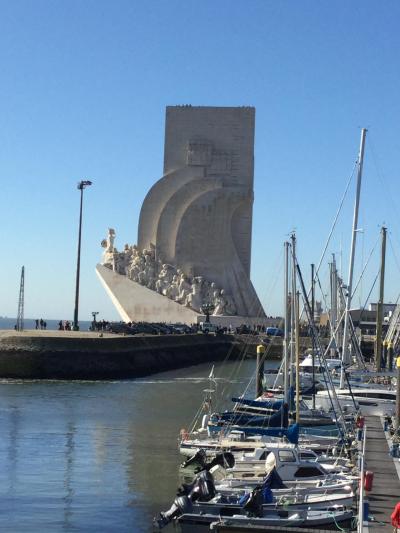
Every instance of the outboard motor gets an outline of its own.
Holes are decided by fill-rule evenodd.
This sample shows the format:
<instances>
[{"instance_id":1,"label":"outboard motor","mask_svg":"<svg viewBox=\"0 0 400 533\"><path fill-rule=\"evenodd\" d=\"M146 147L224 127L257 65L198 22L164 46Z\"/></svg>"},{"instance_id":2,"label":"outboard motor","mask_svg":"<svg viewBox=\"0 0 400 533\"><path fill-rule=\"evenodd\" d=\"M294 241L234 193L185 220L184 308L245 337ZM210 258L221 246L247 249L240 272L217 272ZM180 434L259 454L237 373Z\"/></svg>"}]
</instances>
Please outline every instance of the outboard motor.
<instances>
[{"instance_id":1,"label":"outboard motor","mask_svg":"<svg viewBox=\"0 0 400 533\"><path fill-rule=\"evenodd\" d=\"M168 511L160 513L160 518L154 518L154 525L160 529L164 527L174 519L185 513L188 513L192 511L192 502L199 501L208 501L214 497L216 493L213 477L207 470L203 470L196 477L195 481L190 485L184 485L178 489L178 495L175 499L171 507Z\"/></svg>"},{"instance_id":2,"label":"outboard motor","mask_svg":"<svg viewBox=\"0 0 400 533\"><path fill-rule=\"evenodd\" d=\"M198 463L199 466L203 466L203 468L206 464L206 453L203 449L199 449L194 455L189 457L187 460L180 464L181 468L186 468L186 467L191 465L194 463Z\"/></svg>"},{"instance_id":3,"label":"outboard motor","mask_svg":"<svg viewBox=\"0 0 400 533\"><path fill-rule=\"evenodd\" d=\"M190 513L192 510L192 505L191 501L189 497L184 495L176 497L171 507L168 511L160 513L160 518L155 518L153 522L155 527L158 527L158 529L162 529L167 525L175 518L185 513Z\"/></svg>"},{"instance_id":4,"label":"outboard motor","mask_svg":"<svg viewBox=\"0 0 400 533\"><path fill-rule=\"evenodd\" d=\"M258 517L262 517L262 506L264 502L264 498L263 489L261 486L256 486L253 490L248 500L244 505L243 508L248 514L248 516Z\"/></svg>"},{"instance_id":5,"label":"outboard motor","mask_svg":"<svg viewBox=\"0 0 400 533\"><path fill-rule=\"evenodd\" d=\"M202 481L212 484L214 487L214 479L211 473L207 470L203 470L197 474L192 483L185 484L185 483L180 486L177 491L178 496L182 495L186 495L190 496L195 490L197 485Z\"/></svg>"},{"instance_id":6,"label":"outboard motor","mask_svg":"<svg viewBox=\"0 0 400 533\"><path fill-rule=\"evenodd\" d=\"M192 488L191 492L189 493L189 497L192 502L197 501L208 501L214 497L216 493L215 488L213 477L211 473L205 470L198 474Z\"/></svg>"},{"instance_id":7,"label":"outboard motor","mask_svg":"<svg viewBox=\"0 0 400 533\"><path fill-rule=\"evenodd\" d=\"M209 463L207 463L206 468L207 470L211 470L215 465L219 465L225 468L233 468L235 461L234 455L230 452L224 452L216 455L216 457Z\"/></svg>"}]
</instances>

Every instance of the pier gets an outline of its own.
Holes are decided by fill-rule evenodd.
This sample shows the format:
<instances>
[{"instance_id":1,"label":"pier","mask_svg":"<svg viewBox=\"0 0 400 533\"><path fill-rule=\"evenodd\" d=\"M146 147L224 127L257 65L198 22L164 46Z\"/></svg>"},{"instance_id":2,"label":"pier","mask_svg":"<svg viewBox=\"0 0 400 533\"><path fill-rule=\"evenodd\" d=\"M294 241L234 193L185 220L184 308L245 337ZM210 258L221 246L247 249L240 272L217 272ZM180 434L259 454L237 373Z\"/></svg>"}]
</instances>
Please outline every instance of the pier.
<instances>
[{"instance_id":1,"label":"pier","mask_svg":"<svg viewBox=\"0 0 400 533\"><path fill-rule=\"evenodd\" d=\"M114 334L91 332L31 330L22 332L8 331L0 331L0 378L35 379L65 379L70 380L81 379L98 380L138 378L160 372L242 355L242 347L233 343L233 337L229 335L212 335L196 334L174 335L142 335L128 336Z\"/></svg>"},{"instance_id":2,"label":"pier","mask_svg":"<svg viewBox=\"0 0 400 533\"><path fill-rule=\"evenodd\" d=\"M366 469L373 472L374 476L372 490L366 493L366 498L369 503L369 517L368 526L364 526L363 533L373 533L377 532L386 533L393 533L393 528L390 517L396 504L400 501L400 482L399 475L400 465L399 460L394 459L390 456L388 443L380 417L372 416L367 416L365 422L367 427L366 444ZM395 461L397 461L399 468L396 467Z\"/></svg>"}]
</instances>

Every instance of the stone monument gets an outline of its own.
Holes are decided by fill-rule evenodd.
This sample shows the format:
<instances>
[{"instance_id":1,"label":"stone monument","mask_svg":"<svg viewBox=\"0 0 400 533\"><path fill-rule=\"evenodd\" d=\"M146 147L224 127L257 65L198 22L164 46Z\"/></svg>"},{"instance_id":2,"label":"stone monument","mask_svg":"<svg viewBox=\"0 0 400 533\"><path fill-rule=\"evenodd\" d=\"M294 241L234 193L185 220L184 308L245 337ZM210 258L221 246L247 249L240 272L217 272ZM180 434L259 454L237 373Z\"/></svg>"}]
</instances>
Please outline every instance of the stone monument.
<instances>
[{"instance_id":1,"label":"stone monument","mask_svg":"<svg viewBox=\"0 0 400 533\"><path fill-rule=\"evenodd\" d=\"M204 305L212 305L214 316L264 317L264 312L250 279L252 213L253 193L255 109L250 107L207 107L175 106L166 108L166 118L164 158L164 174L149 191L142 205L139 223L137 245L126 245L120 253L114 245L115 231L110 228L106 239L102 240L104 251L101 265L97 265L97 272L124 320L140 321L195 322Z\"/></svg>"}]
</instances>

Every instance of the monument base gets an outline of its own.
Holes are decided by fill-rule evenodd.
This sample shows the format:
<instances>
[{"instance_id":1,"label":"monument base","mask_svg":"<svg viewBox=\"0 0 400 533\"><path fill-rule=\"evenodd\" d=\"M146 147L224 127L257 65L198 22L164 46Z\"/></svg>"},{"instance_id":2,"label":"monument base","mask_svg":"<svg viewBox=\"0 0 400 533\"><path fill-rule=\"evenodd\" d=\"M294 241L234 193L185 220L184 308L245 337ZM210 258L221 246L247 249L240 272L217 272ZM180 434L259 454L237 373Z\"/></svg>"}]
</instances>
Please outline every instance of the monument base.
<instances>
[{"instance_id":1,"label":"monument base","mask_svg":"<svg viewBox=\"0 0 400 533\"><path fill-rule=\"evenodd\" d=\"M101 282L105 288L121 317L124 322L128 322L133 321L177 323L183 323L188 324L197 323L197 318L199 313L177 303L163 295L156 292L131 280L125 276L116 273L112 270L102 265L98 264L96 267L96 272Z\"/></svg>"},{"instance_id":2,"label":"monument base","mask_svg":"<svg viewBox=\"0 0 400 533\"><path fill-rule=\"evenodd\" d=\"M183 323L188 324L199 323L206 320L206 316L179 304L162 295L123 276L102 265L98 264L96 268L96 272L121 317L124 322L135 321L177 323ZM244 325L251 327L260 326L281 326L279 318L232 316L210 316L210 322L221 327L234 328Z\"/></svg>"}]
</instances>

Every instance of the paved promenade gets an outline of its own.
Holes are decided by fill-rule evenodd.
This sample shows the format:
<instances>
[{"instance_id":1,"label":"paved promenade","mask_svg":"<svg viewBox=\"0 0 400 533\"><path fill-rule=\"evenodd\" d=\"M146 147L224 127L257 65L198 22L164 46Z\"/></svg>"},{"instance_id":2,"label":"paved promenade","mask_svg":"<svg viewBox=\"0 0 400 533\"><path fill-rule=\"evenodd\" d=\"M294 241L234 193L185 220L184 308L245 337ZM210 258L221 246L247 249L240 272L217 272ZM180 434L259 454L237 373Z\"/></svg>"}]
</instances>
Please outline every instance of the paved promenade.
<instances>
[{"instance_id":1,"label":"paved promenade","mask_svg":"<svg viewBox=\"0 0 400 533\"><path fill-rule=\"evenodd\" d=\"M370 519L368 525L363 531L368 532L393 533L390 516L395 506L400 500L400 484L399 475L393 459L389 454L389 448L385 434L383 429L380 417L366 416L367 429L366 444L366 469L374 473L373 487L371 492L366 495L369 502L369 513ZM397 463L400 471L399 459L396 459Z\"/></svg>"},{"instance_id":2,"label":"paved promenade","mask_svg":"<svg viewBox=\"0 0 400 533\"><path fill-rule=\"evenodd\" d=\"M114 333L109 333L103 332L81 331L53 330L27 329L23 330L25 331L19 332L12 329L10 330L0 330L0 338L15 337L37 337L46 338L50 337L69 338L98 338L102 332L104 337L112 337L114 338L120 336Z\"/></svg>"}]
</instances>

